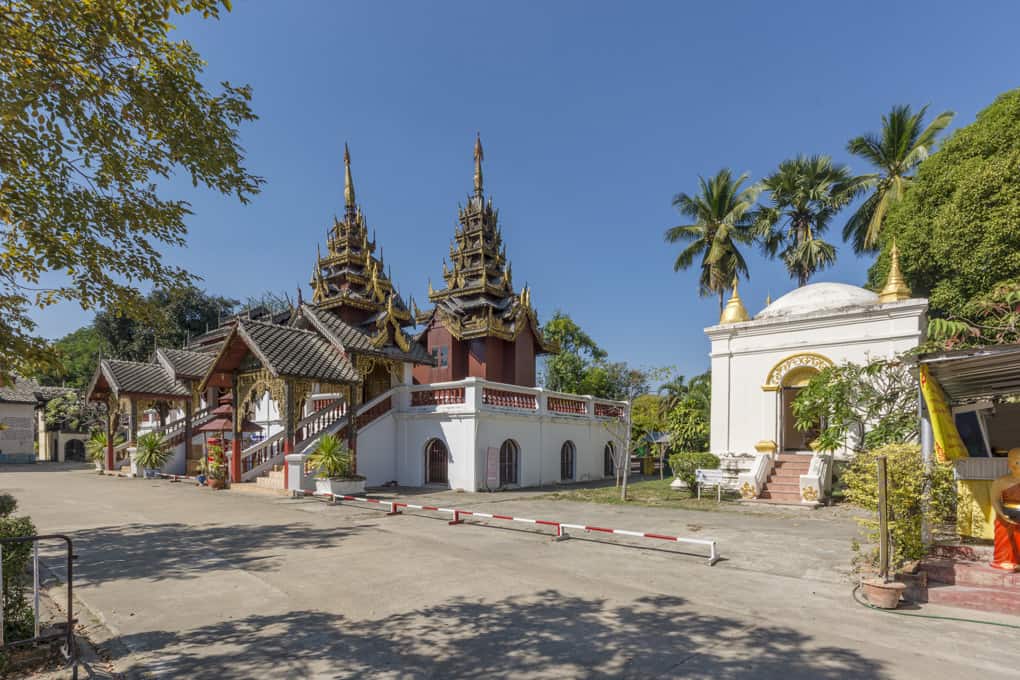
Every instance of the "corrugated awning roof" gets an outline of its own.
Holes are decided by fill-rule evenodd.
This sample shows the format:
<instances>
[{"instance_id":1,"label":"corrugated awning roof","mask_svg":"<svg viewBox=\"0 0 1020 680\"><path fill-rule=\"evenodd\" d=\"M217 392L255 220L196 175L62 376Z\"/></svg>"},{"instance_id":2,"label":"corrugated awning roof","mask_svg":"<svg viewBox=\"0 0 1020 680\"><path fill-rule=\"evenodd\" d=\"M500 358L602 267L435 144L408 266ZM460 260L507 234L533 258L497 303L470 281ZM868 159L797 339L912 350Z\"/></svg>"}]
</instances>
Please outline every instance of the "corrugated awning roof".
<instances>
[{"instance_id":1,"label":"corrugated awning roof","mask_svg":"<svg viewBox=\"0 0 1020 680\"><path fill-rule=\"evenodd\" d=\"M1020 393L1020 345L1013 344L957 350L918 356L918 363L928 366L930 372L953 402L970 401L986 398L993 398Z\"/></svg>"}]
</instances>

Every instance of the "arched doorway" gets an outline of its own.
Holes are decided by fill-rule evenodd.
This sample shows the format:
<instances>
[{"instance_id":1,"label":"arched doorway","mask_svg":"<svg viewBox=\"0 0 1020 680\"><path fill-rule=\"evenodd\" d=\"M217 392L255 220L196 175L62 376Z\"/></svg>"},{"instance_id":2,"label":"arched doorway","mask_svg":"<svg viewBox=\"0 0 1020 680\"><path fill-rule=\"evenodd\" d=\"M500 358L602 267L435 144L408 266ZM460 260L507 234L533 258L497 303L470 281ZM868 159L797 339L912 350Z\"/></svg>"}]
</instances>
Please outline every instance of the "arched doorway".
<instances>
[{"instance_id":1,"label":"arched doorway","mask_svg":"<svg viewBox=\"0 0 1020 680\"><path fill-rule=\"evenodd\" d=\"M70 461L85 462L85 447L83 442L78 439L70 439L65 442L64 451L64 461Z\"/></svg>"},{"instance_id":2,"label":"arched doorway","mask_svg":"<svg viewBox=\"0 0 1020 680\"><path fill-rule=\"evenodd\" d=\"M564 481L574 480L575 476L575 470L576 448L572 441L568 441L564 442L561 448L560 463L561 461L560 479Z\"/></svg>"},{"instance_id":3,"label":"arched doorway","mask_svg":"<svg viewBox=\"0 0 1020 680\"><path fill-rule=\"evenodd\" d=\"M773 448L777 445L780 451L810 451L810 443L818 436L819 424L804 431L798 430L792 408L792 404L800 392L810 381L818 373L834 365L828 357L814 352L804 352L788 356L774 365L767 375L762 388L767 393L773 393L775 397L766 400L766 422L771 421L775 423L775 433L765 437L764 444L774 439Z\"/></svg>"},{"instance_id":4,"label":"arched doorway","mask_svg":"<svg viewBox=\"0 0 1020 680\"><path fill-rule=\"evenodd\" d=\"M514 440L508 439L501 444L500 453L500 486L511 485L517 485L519 482L519 446Z\"/></svg>"},{"instance_id":5,"label":"arched doorway","mask_svg":"<svg viewBox=\"0 0 1020 680\"><path fill-rule=\"evenodd\" d=\"M431 439L427 444L425 450L426 469L425 476L425 484L448 484L448 473L449 453L445 443L438 439Z\"/></svg>"},{"instance_id":6,"label":"arched doorway","mask_svg":"<svg viewBox=\"0 0 1020 680\"><path fill-rule=\"evenodd\" d=\"M615 459L615 449L612 442L607 442L604 448L604 476L609 477L614 477L616 473Z\"/></svg>"}]
</instances>

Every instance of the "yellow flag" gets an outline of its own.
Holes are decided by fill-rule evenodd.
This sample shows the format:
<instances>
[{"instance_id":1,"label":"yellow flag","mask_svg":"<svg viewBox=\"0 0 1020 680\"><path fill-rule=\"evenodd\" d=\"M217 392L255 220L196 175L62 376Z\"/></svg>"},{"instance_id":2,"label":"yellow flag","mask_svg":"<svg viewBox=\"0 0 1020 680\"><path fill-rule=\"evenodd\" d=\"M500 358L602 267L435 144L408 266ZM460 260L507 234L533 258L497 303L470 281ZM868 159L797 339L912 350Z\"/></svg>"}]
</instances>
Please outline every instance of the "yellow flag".
<instances>
[{"instance_id":1,"label":"yellow flag","mask_svg":"<svg viewBox=\"0 0 1020 680\"><path fill-rule=\"evenodd\" d=\"M929 374L929 367L923 363L920 367L920 377L921 389L930 418L934 437L935 454L940 462L944 462L969 457L969 453L960 436L955 424L954 418L945 393L934 377Z\"/></svg>"}]
</instances>

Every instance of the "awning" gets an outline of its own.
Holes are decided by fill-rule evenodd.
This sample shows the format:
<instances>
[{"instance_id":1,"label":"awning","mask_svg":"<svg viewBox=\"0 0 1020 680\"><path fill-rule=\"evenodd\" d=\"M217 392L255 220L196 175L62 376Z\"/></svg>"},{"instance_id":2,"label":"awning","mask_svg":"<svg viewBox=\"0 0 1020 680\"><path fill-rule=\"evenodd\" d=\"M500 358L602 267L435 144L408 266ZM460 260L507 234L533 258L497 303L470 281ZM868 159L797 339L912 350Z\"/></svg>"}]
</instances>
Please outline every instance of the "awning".
<instances>
[{"instance_id":1,"label":"awning","mask_svg":"<svg viewBox=\"0 0 1020 680\"><path fill-rule=\"evenodd\" d=\"M928 370L941 386L951 402L957 403L989 399L1020 393L1020 345L1012 344L950 351L919 356L917 360L919 364L928 366Z\"/></svg>"}]
</instances>

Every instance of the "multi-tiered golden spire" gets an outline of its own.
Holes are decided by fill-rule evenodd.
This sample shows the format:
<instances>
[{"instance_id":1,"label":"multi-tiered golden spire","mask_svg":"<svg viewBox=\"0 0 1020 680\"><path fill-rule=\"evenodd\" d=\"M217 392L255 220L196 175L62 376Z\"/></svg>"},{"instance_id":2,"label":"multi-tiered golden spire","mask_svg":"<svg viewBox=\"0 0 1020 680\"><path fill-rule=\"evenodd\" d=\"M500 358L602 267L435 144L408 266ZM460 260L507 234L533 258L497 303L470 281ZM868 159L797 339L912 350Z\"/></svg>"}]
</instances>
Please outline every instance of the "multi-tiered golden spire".
<instances>
[{"instance_id":1,"label":"multi-tiered golden spire","mask_svg":"<svg viewBox=\"0 0 1020 680\"><path fill-rule=\"evenodd\" d=\"M480 138L480 132L476 137L476 143L474 149L474 159L475 163L474 180L474 187L476 196L482 197L483 193L483 183L482 162L484 159L484 154Z\"/></svg>"},{"instance_id":2,"label":"multi-tiered golden spire","mask_svg":"<svg viewBox=\"0 0 1020 680\"><path fill-rule=\"evenodd\" d=\"M903 276L900 268L898 248L894 239L890 255L891 261L890 267L886 283L879 295L879 303L885 303L909 299L912 295L911 291Z\"/></svg>"},{"instance_id":3,"label":"multi-tiered golden spire","mask_svg":"<svg viewBox=\"0 0 1020 680\"><path fill-rule=\"evenodd\" d=\"M348 212L352 213L356 210L355 192L351 169L351 162L348 145L345 142L344 153L345 177L344 191L345 205Z\"/></svg>"},{"instance_id":4,"label":"multi-tiered golden spire","mask_svg":"<svg viewBox=\"0 0 1020 680\"><path fill-rule=\"evenodd\" d=\"M744 322L749 320L749 316L743 304L738 291L738 278L734 277L732 288L732 294L721 315L719 324L728 324Z\"/></svg>"}]
</instances>

